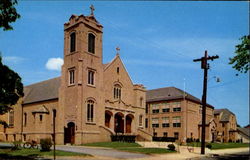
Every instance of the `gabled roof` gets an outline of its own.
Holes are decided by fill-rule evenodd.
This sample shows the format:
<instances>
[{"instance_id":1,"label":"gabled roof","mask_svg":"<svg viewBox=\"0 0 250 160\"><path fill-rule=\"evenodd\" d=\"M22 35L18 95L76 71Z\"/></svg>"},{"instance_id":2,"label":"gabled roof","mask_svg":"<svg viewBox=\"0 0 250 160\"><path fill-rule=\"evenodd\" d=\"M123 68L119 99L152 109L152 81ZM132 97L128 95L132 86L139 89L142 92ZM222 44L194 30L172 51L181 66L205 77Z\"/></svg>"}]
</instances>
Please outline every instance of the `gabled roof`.
<instances>
[{"instance_id":1,"label":"gabled roof","mask_svg":"<svg viewBox=\"0 0 250 160\"><path fill-rule=\"evenodd\" d=\"M221 122L228 122L230 118L230 115L236 115L229 110L225 108L223 109L215 109L214 111L214 115L215 115L223 113L222 114L220 121Z\"/></svg>"},{"instance_id":2,"label":"gabled roof","mask_svg":"<svg viewBox=\"0 0 250 160\"><path fill-rule=\"evenodd\" d=\"M185 94L185 99L187 99L191 101L197 102L197 103L201 104L201 100L199 98L195 97L192 95L182 90L175 87L164 87L166 88L162 88L150 90L149 89L146 93L146 102L154 102L159 101L170 100L183 99ZM214 107L208 104L207 104L208 106L213 108Z\"/></svg>"},{"instance_id":3,"label":"gabled roof","mask_svg":"<svg viewBox=\"0 0 250 160\"><path fill-rule=\"evenodd\" d=\"M237 127L237 130L238 132L243 134L249 138L250 138L250 128L245 128Z\"/></svg>"},{"instance_id":4,"label":"gabled roof","mask_svg":"<svg viewBox=\"0 0 250 160\"><path fill-rule=\"evenodd\" d=\"M40 82L30 85L24 87L24 100L23 104L27 104L37 102L43 101L47 100L58 99L58 95L60 84L60 77L56 77L58 78L55 78Z\"/></svg>"}]
</instances>

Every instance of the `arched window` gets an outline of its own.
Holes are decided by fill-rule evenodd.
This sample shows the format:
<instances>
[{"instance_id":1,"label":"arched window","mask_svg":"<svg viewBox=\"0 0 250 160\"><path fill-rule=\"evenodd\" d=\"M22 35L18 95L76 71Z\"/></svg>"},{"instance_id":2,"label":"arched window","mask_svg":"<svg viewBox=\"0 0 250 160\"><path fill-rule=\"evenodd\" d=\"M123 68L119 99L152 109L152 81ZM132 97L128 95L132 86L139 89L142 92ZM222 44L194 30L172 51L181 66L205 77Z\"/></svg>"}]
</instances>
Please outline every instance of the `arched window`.
<instances>
[{"instance_id":1,"label":"arched window","mask_svg":"<svg viewBox=\"0 0 250 160\"><path fill-rule=\"evenodd\" d=\"M94 101L92 100L88 100L87 103L87 121L89 122L93 122L94 120Z\"/></svg>"},{"instance_id":2,"label":"arched window","mask_svg":"<svg viewBox=\"0 0 250 160\"><path fill-rule=\"evenodd\" d=\"M114 99L121 99L121 86L117 84L114 86Z\"/></svg>"},{"instance_id":3,"label":"arched window","mask_svg":"<svg viewBox=\"0 0 250 160\"><path fill-rule=\"evenodd\" d=\"M93 53L94 55L95 51L95 36L91 33L89 33L88 36L88 52Z\"/></svg>"},{"instance_id":4,"label":"arched window","mask_svg":"<svg viewBox=\"0 0 250 160\"><path fill-rule=\"evenodd\" d=\"M73 31L70 35L70 52L74 52L76 49L76 33L74 32Z\"/></svg>"}]
</instances>

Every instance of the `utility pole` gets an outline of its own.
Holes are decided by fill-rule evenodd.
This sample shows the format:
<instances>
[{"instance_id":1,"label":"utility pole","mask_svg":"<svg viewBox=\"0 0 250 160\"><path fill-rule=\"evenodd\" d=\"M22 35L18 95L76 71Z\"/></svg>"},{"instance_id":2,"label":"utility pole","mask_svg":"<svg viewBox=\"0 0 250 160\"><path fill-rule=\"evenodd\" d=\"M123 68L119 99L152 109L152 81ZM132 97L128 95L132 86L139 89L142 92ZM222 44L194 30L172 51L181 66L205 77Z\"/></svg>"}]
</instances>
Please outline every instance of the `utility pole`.
<instances>
[{"instance_id":1,"label":"utility pole","mask_svg":"<svg viewBox=\"0 0 250 160\"><path fill-rule=\"evenodd\" d=\"M202 104L202 124L201 147L201 154L205 154L205 138L206 116L206 107L207 87L207 76L209 67L209 63L208 65L207 61L210 60L214 61L212 60L219 58L219 56L218 55L214 56L208 56L207 51L205 51L205 56L199 59L195 59L192 61L196 62L201 61L201 69L204 69L204 74L203 87Z\"/></svg>"},{"instance_id":2,"label":"utility pole","mask_svg":"<svg viewBox=\"0 0 250 160\"><path fill-rule=\"evenodd\" d=\"M54 160L56 159L56 153L55 155L56 147L55 149L56 142L55 138L56 139L55 131L55 127L56 123L55 125L56 117L56 109L53 109L53 156Z\"/></svg>"}]
</instances>

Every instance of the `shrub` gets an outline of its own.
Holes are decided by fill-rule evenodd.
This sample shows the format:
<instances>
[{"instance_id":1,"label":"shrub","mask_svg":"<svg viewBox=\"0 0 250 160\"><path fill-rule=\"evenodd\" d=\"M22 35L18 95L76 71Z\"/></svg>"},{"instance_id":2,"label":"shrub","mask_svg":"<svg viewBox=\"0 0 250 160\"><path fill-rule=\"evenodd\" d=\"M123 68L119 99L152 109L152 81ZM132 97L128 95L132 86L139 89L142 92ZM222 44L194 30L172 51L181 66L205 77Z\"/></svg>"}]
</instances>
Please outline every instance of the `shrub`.
<instances>
[{"instance_id":1,"label":"shrub","mask_svg":"<svg viewBox=\"0 0 250 160\"><path fill-rule=\"evenodd\" d=\"M233 140L229 139L229 143L232 143L232 141Z\"/></svg>"},{"instance_id":2,"label":"shrub","mask_svg":"<svg viewBox=\"0 0 250 160\"><path fill-rule=\"evenodd\" d=\"M206 144L206 148L211 149L212 147L212 145L210 144Z\"/></svg>"},{"instance_id":3,"label":"shrub","mask_svg":"<svg viewBox=\"0 0 250 160\"><path fill-rule=\"evenodd\" d=\"M200 140L198 139L196 139L196 142L200 142Z\"/></svg>"},{"instance_id":4,"label":"shrub","mask_svg":"<svg viewBox=\"0 0 250 160\"><path fill-rule=\"evenodd\" d=\"M13 144L12 150L19 150L21 147L21 143L23 142L19 141L14 141Z\"/></svg>"},{"instance_id":5,"label":"shrub","mask_svg":"<svg viewBox=\"0 0 250 160\"><path fill-rule=\"evenodd\" d=\"M40 142L41 147L41 151L50 151L51 145L52 147L52 142L50 138L44 138L46 139L41 139Z\"/></svg>"},{"instance_id":6,"label":"shrub","mask_svg":"<svg viewBox=\"0 0 250 160\"><path fill-rule=\"evenodd\" d=\"M175 147L174 144L169 144L168 147L169 150L174 151L175 151Z\"/></svg>"}]
</instances>

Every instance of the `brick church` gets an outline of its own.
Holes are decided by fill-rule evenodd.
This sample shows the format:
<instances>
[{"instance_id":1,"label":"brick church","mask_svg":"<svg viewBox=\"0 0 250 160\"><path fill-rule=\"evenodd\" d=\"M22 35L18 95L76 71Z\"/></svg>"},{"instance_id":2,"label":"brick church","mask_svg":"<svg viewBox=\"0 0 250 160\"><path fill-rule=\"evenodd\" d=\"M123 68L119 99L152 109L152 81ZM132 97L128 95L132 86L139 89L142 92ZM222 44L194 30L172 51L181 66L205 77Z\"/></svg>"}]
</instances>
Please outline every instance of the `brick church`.
<instances>
[{"instance_id":1,"label":"brick church","mask_svg":"<svg viewBox=\"0 0 250 160\"><path fill-rule=\"evenodd\" d=\"M93 13L94 9L92 5L90 16L78 15L72 15L69 20L64 25L64 63L62 67L61 76L56 78L29 85L24 87L25 96L18 101L18 102L8 114L2 116L9 124L9 128L0 127L0 140L8 141L21 140L25 141L32 140L38 141L42 138L52 138L53 130L53 117L56 112L56 144L64 144L68 143L75 144L104 141L110 141L110 135L118 133L133 135L137 135L144 133L143 126L145 115L145 98L146 91L143 85L137 84L133 84L119 56L119 48L117 48L117 53L113 60L107 64L103 64L103 54L102 43L103 27L96 19Z\"/></svg>"}]
</instances>

